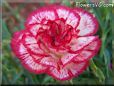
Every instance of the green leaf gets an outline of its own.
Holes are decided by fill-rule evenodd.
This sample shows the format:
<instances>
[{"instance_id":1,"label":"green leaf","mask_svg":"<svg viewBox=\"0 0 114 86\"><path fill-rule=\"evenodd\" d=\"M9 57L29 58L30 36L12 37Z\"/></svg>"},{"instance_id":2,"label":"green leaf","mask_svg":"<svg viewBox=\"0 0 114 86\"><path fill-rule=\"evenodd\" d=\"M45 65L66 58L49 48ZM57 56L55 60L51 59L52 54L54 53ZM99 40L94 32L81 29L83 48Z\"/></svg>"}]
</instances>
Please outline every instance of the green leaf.
<instances>
[{"instance_id":1,"label":"green leaf","mask_svg":"<svg viewBox=\"0 0 114 86\"><path fill-rule=\"evenodd\" d=\"M17 84L15 83L17 82L19 78L21 78L22 73L23 74L22 70L20 73L16 74L15 74L14 78L11 83L13 84Z\"/></svg>"},{"instance_id":2,"label":"green leaf","mask_svg":"<svg viewBox=\"0 0 114 86\"><path fill-rule=\"evenodd\" d=\"M52 77L48 76L46 76L43 81L42 83L46 83L50 81L51 81Z\"/></svg>"},{"instance_id":3,"label":"green leaf","mask_svg":"<svg viewBox=\"0 0 114 86\"><path fill-rule=\"evenodd\" d=\"M109 67L111 59L110 56L108 49L105 49L104 54L103 52L104 56L105 65L106 69L105 67L106 71L106 75L108 79L109 77Z\"/></svg>"},{"instance_id":4,"label":"green leaf","mask_svg":"<svg viewBox=\"0 0 114 86\"><path fill-rule=\"evenodd\" d=\"M8 39L12 36L11 35L10 33L12 32L10 32L8 27L7 26L7 25L3 20L2 25L2 29L3 27L2 32L2 39Z\"/></svg>"}]
</instances>

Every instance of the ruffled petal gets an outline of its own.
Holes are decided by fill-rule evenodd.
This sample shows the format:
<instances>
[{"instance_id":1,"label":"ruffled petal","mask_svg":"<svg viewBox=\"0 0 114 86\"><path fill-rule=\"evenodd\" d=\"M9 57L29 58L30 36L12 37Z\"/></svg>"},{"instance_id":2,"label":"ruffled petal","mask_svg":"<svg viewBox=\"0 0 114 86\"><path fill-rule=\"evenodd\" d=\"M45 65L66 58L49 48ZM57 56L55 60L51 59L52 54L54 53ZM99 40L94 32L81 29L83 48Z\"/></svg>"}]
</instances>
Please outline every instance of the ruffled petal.
<instances>
[{"instance_id":1,"label":"ruffled petal","mask_svg":"<svg viewBox=\"0 0 114 86\"><path fill-rule=\"evenodd\" d=\"M70 25L74 28L76 28L78 25L80 20L80 16L75 12L71 9L65 6L63 6L51 5L53 6L43 7L31 13L27 19L27 20L25 24L27 26L31 25L32 24L40 24L38 23L43 24L48 24L46 23L50 20L53 21L57 19L62 19L62 18L66 20L66 24Z\"/></svg>"},{"instance_id":2,"label":"ruffled petal","mask_svg":"<svg viewBox=\"0 0 114 86\"><path fill-rule=\"evenodd\" d=\"M79 30L78 36L86 36L93 35L97 32L98 28L98 22L96 18L93 16L95 15L93 15L87 11L84 10L80 8L74 8L73 10L80 15L80 21L78 26L76 30Z\"/></svg>"},{"instance_id":3,"label":"ruffled petal","mask_svg":"<svg viewBox=\"0 0 114 86\"><path fill-rule=\"evenodd\" d=\"M13 35L13 38L11 40L11 46L13 51L16 55L18 57L20 52L22 52L18 50L19 48L19 44L22 40L23 39L23 35L24 35L26 31L24 30L23 30L19 32L15 32ZM21 50L23 50L22 54L24 51L25 49L22 48ZM23 46L22 45L22 47L23 47Z\"/></svg>"},{"instance_id":4,"label":"ruffled petal","mask_svg":"<svg viewBox=\"0 0 114 86\"><path fill-rule=\"evenodd\" d=\"M75 54L69 53L68 52L62 56L61 60L62 64L66 66L66 64L70 63L78 54Z\"/></svg>"},{"instance_id":5,"label":"ruffled petal","mask_svg":"<svg viewBox=\"0 0 114 86\"><path fill-rule=\"evenodd\" d=\"M28 17L26 22L25 23L26 26L28 26L32 24L40 24L38 23L44 24L48 24L46 23L50 20L54 20L58 18L58 17L55 11L52 7L41 7L41 8L32 12Z\"/></svg>"},{"instance_id":6,"label":"ruffled petal","mask_svg":"<svg viewBox=\"0 0 114 86\"><path fill-rule=\"evenodd\" d=\"M87 61L83 61L85 62L78 62L77 64L77 62L69 64L68 63L69 70L72 76L75 77L82 73L85 69L86 71L87 66L88 68L89 62Z\"/></svg>"},{"instance_id":7,"label":"ruffled petal","mask_svg":"<svg viewBox=\"0 0 114 86\"><path fill-rule=\"evenodd\" d=\"M78 25L80 20L80 16L69 8L64 6L55 6L57 14L59 18L64 18L62 19L66 20L66 24L70 25L74 28L76 28Z\"/></svg>"},{"instance_id":8,"label":"ruffled petal","mask_svg":"<svg viewBox=\"0 0 114 86\"><path fill-rule=\"evenodd\" d=\"M52 66L53 67L57 67L57 60L51 56L46 56L48 57L44 57L40 60L40 64L42 64L49 67Z\"/></svg>"},{"instance_id":9,"label":"ruffled petal","mask_svg":"<svg viewBox=\"0 0 114 86\"><path fill-rule=\"evenodd\" d=\"M89 44L98 38L98 36L90 36L86 37L81 37L75 38L77 37L72 38L71 42L69 44L70 47L69 52L76 53L82 49Z\"/></svg>"},{"instance_id":10,"label":"ruffled petal","mask_svg":"<svg viewBox=\"0 0 114 86\"><path fill-rule=\"evenodd\" d=\"M90 43L86 46L83 48L83 51L82 49L74 59L74 61L79 62L89 60L97 54L99 49L101 45L101 41L98 37L97 39Z\"/></svg>"},{"instance_id":11,"label":"ruffled petal","mask_svg":"<svg viewBox=\"0 0 114 86\"><path fill-rule=\"evenodd\" d=\"M36 74L45 73L47 69L48 68L44 66L34 60L34 57L29 54L24 54L26 55L23 55L19 58L21 58L21 62L24 67L31 72Z\"/></svg>"},{"instance_id":12,"label":"ruffled petal","mask_svg":"<svg viewBox=\"0 0 114 86\"><path fill-rule=\"evenodd\" d=\"M42 30L48 29L47 30L51 27L50 26L43 24L31 24L33 25L29 25L27 28L29 32L30 31L31 34L36 37L37 36L40 31L41 33L41 29Z\"/></svg>"},{"instance_id":13,"label":"ruffled petal","mask_svg":"<svg viewBox=\"0 0 114 86\"><path fill-rule=\"evenodd\" d=\"M23 38L22 42L24 45L28 50L31 54L32 54L43 55L41 56L45 55L43 51L39 46L39 44L38 44L36 39L35 38L35 37L30 34L27 34L23 36Z\"/></svg>"},{"instance_id":14,"label":"ruffled petal","mask_svg":"<svg viewBox=\"0 0 114 86\"><path fill-rule=\"evenodd\" d=\"M52 67L51 66L47 73L54 78L58 80L68 80L79 75L81 73L88 67L88 62L85 62L77 63L72 62L63 67L62 65L59 65L58 68Z\"/></svg>"},{"instance_id":15,"label":"ruffled petal","mask_svg":"<svg viewBox=\"0 0 114 86\"><path fill-rule=\"evenodd\" d=\"M48 67L42 66L42 65L38 63L38 59L39 60L43 58L40 56L35 56L34 54L30 55L32 54L28 51L27 47L23 44L23 37L26 33L27 35L27 32L23 30L24 31L18 32L16 32L13 37L11 41L12 50L13 50L17 57L18 57L25 68L34 73L40 74L38 73L44 73L47 68ZM27 44L35 43L34 39L33 41L29 41L32 39L27 39L26 42L27 40Z\"/></svg>"}]
</instances>

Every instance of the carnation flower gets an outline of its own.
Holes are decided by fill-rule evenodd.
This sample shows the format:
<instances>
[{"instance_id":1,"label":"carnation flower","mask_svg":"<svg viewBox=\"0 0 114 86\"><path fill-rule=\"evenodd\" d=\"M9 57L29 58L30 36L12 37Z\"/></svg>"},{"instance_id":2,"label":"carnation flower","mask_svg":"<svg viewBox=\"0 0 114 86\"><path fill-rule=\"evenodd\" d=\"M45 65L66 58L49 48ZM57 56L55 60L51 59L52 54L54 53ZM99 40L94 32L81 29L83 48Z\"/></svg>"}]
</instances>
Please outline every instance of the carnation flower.
<instances>
[{"instance_id":1,"label":"carnation flower","mask_svg":"<svg viewBox=\"0 0 114 86\"><path fill-rule=\"evenodd\" d=\"M47 6L38 9L31 13L28 17L25 23L25 29L14 33L13 37L11 41L11 46L13 51L19 59L23 66L28 70L36 74L46 73L47 74L58 80L68 80L79 75L80 74L88 67L90 59L95 56L99 49L101 44L101 42L98 36L92 36L97 32L98 28L98 22L94 15L86 11L81 8L71 8L64 6L58 6L54 5L45 7Z\"/></svg>"}]
</instances>

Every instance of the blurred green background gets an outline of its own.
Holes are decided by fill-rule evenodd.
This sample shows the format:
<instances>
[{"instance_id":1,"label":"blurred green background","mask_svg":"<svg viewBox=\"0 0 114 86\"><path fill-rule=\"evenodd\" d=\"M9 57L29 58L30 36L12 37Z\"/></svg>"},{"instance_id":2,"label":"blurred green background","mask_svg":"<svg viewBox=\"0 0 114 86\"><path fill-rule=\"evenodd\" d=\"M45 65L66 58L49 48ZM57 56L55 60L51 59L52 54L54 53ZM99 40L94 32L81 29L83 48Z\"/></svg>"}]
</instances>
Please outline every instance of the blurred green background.
<instances>
[{"instance_id":1,"label":"blurred green background","mask_svg":"<svg viewBox=\"0 0 114 86\"><path fill-rule=\"evenodd\" d=\"M4 0L2 3L2 84L47 84L80 84L114 84L114 50L112 53L112 49L114 49L114 41L112 41L114 38L114 29L114 7L84 7L84 9L89 10L87 11L94 13L97 18L99 22L99 30L97 33L102 41L102 45L100 50L98 54L90 61L90 66L78 77L73 79L69 81L63 81L65 82L55 80L49 76L45 74L36 75L29 72L23 68L19 61L15 56L12 51L10 45L10 41L12 37L12 34L16 31L20 31L18 30L24 29L24 23L29 13L36 9L40 8L39 7L54 3L65 5L71 7L76 7L76 2L79 2L83 4L87 4L91 2L88 0L42 0L44 1L36 0L37 1L28 0L31 2L27 2L27 0L20 0L14 1L8 0L10 1ZM107 1L103 3L108 3L111 1L105 0L103 1ZM104 0L99 0L102 1Z\"/></svg>"}]
</instances>

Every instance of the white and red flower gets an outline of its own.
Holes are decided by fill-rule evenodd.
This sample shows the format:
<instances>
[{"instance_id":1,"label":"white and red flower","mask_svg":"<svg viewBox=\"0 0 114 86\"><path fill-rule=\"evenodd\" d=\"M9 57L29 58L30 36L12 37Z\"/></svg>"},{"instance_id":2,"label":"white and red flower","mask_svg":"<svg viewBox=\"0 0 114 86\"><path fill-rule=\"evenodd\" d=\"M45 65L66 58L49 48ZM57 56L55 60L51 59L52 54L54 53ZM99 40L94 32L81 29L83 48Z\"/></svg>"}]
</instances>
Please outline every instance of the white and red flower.
<instances>
[{"instance_id":1,"label":"white and red flower","mask_svg":"<svg viewBox=\"0 0 114 86\"><path fill-rule=\"evenodd\" d=\"M56 79L61 80L67 80L77 76L81 73L88 67L89 61L91 58L95 56L99 49L101 44L101 42L98 36L92 36L97 32L98 28L98 22L94 15L86 11L81 8L69 8L64 6L60 6L52 5L54 6L43 7L31 13L25 23L25 29L21 31L17 32L15 32L11 41L11 46L13 50L16 55L20 60L24 67L30 71L37 74L44 73L46 73Z\"/></svg>"}]
</instances>

